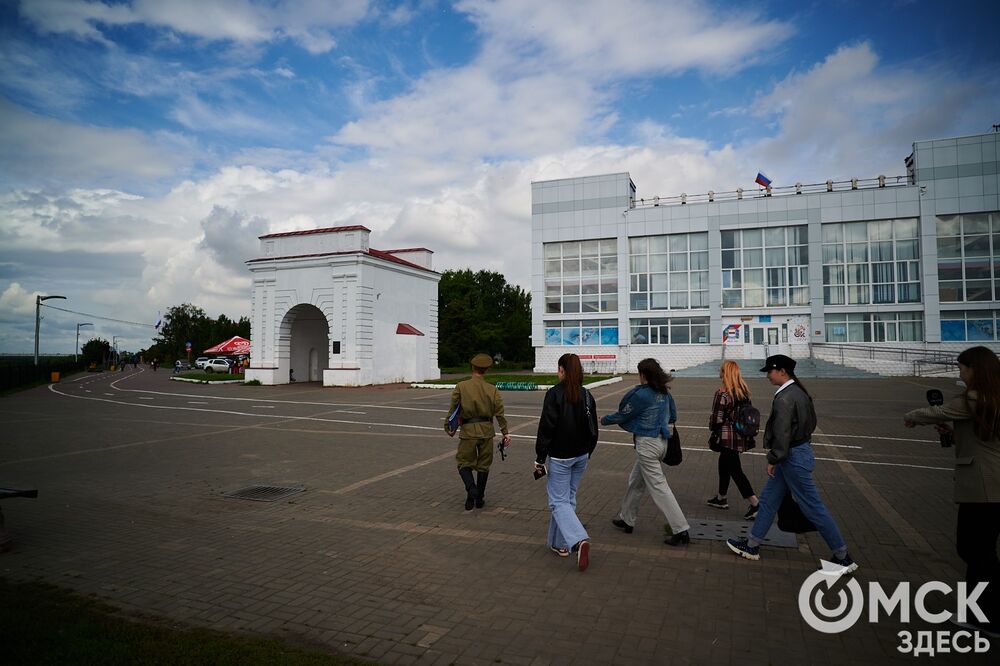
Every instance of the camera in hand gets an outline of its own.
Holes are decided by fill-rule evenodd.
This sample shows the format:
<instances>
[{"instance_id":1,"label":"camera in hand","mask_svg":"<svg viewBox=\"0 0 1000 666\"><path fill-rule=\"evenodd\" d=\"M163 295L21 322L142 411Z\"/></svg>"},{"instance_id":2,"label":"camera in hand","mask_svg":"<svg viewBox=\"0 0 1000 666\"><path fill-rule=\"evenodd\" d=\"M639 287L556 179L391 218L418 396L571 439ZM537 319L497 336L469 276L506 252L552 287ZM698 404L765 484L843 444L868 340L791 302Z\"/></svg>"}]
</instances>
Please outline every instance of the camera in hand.
<instances>
[{"instance_id":1,"label":"camera in hand","mask_svg":"<svg viewBox=\"0 0 1000 666\"><path fill-rule=\"evenodd\" d=\"M539 466L534 469L533 474L535 481L546 475L546 470L543 466Z\"/></svg>"},{"instance_id":2,"label":"camera in hand","mask_svg":"<svg viewBox=\"0 0 1000 666\"><path fill-rule=\"evenodd\" d=\"M927 391L926 395L928 403L932 406L941 406L944 402L944 398L942 392L937 389L931 389ZM954 442L954 432L948 432L939 434L941 447L946 448L953 446Z\"/></svg>"}]
</instances>

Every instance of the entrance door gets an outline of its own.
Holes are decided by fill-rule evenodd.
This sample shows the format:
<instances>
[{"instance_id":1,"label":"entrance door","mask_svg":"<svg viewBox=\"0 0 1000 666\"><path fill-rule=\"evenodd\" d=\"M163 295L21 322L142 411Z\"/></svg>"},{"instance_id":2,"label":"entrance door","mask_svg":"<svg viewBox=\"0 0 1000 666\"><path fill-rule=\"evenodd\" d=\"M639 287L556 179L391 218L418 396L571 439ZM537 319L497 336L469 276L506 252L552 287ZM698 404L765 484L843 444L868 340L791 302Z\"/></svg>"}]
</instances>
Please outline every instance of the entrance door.
<instances>
[{"instance_id":1,"label":"entrance door","mask_svg":"<svg viewBox=\"0 0 1000 666\"><path fill-rule=\"evenodd\" d=\"M309 354L309 381L321 381L322 378L320 373L318 352L316 348L311 348Z\"/></svg>"},{"instance_id":2,"label":"entrance door","mask_svg":"<svg viewBox=\"0 0 1000 666\"><path fill-rule=\"evenodd\" d=\"M775 325L766 325L756 324L751 326L750 344L747 353L747 358L760 359L764 359L770 354L769 350L775 350L779 344L780 336L779 338L780 331L779 327Z\"/></svg>"}]
</instances>

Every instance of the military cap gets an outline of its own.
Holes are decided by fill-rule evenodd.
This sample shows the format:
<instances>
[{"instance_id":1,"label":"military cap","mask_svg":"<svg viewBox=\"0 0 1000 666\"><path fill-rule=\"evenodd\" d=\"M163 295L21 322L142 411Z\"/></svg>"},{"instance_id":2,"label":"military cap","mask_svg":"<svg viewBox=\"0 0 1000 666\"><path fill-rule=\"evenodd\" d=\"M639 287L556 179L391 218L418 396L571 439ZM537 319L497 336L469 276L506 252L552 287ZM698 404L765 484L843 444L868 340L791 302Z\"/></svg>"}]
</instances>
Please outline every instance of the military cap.
<instances>
[{"instance_id":1,"label":"military cap","mask_svg":"<svg viewBox=\"0 0 1000 666\"><path fill-rule=\"evenodd\" d=\"M472 366L478 369L488 369L493 364L493 360L488 354L480 353L473 357L470 362Z\"/></svg>"},{"instance_id":2,"label":"military cap","mask_svg":"<svg viewBox=\"0 0 1000 666\"><path fill-rule=\"evenodd\" d=\"M759 370L762 372L768 372L772 370L784 370L790 373L794 372L796 361L785 355L779 354L777 355L769 356L766 360L765 365Z\"/></svg>"}]
</instances>

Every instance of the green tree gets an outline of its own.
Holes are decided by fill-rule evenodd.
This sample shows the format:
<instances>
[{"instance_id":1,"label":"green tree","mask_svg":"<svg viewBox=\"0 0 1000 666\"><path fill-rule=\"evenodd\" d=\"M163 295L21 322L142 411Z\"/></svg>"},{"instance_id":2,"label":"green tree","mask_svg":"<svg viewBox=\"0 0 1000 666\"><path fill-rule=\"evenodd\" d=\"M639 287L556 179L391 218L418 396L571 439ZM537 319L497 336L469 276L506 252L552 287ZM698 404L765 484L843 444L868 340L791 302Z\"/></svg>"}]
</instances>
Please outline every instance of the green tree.
<instances>
[{"instance_id":1,"label":"green tree","mask_svg":"<svg viewBox=\"0 0 1000 666\"><path fill-rule=\"evenodd\" d=\"M163 322L159 334L154 338L153 343L144 355L149 359L156 358L165 363L180 358L187 358L186 343L191 342L192 356L200 356L203 350L237 335L250 339L250 320L246 317L241 317L237 322L222 314L216 319L209 318L201 308L187 303L168 309L162 320Z\"/></svg>"},{"instance_id":2,"label":"green tree","mask_svg":"<svg viewBox=\"0 0 1000 666\"><path fill-rule=\"evenodd\" d=\"M530 338L531 318L530 295L518 286L509 285L502 274L485 270L474 273L468 269L456 271L444 271L439 286L439 364L445 367L465 364L474 353L485 352L493 355L500 353L505 360L522 362L531 360L532 349Z\"/></svg>"},{"instance_id":3,"label":"green tree","mask_svg":"<svg viewBox=\"0 0 1000 666\"><path fill-rule=\"evenodd\" d=\"M98 338L94 338L86 342L81 349L81 353L84 364L88 367L92 362L102 366L111 352L111 344L106 340Z\"/></svg>"}]
</instances>

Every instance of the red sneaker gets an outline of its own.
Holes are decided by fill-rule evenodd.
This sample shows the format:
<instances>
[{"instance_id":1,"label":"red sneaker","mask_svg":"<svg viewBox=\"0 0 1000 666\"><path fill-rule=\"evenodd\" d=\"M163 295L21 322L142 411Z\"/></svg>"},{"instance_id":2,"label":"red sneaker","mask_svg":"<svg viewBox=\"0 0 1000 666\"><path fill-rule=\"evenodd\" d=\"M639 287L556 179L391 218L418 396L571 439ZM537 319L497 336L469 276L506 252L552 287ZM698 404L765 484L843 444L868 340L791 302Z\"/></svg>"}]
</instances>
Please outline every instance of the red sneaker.
<instances>
[{"instance_id":1,"label":"red sneaker","mask_svg":"<svg viewBox=\"0 0 1000 666\"><path fill-rule=\"evenodd\" d=\"M590 544L589 540L583 540L578 545L577 552L578 568L581 572L586 570L589 564L589 556Z\"/></svg>"}]
</instances>

